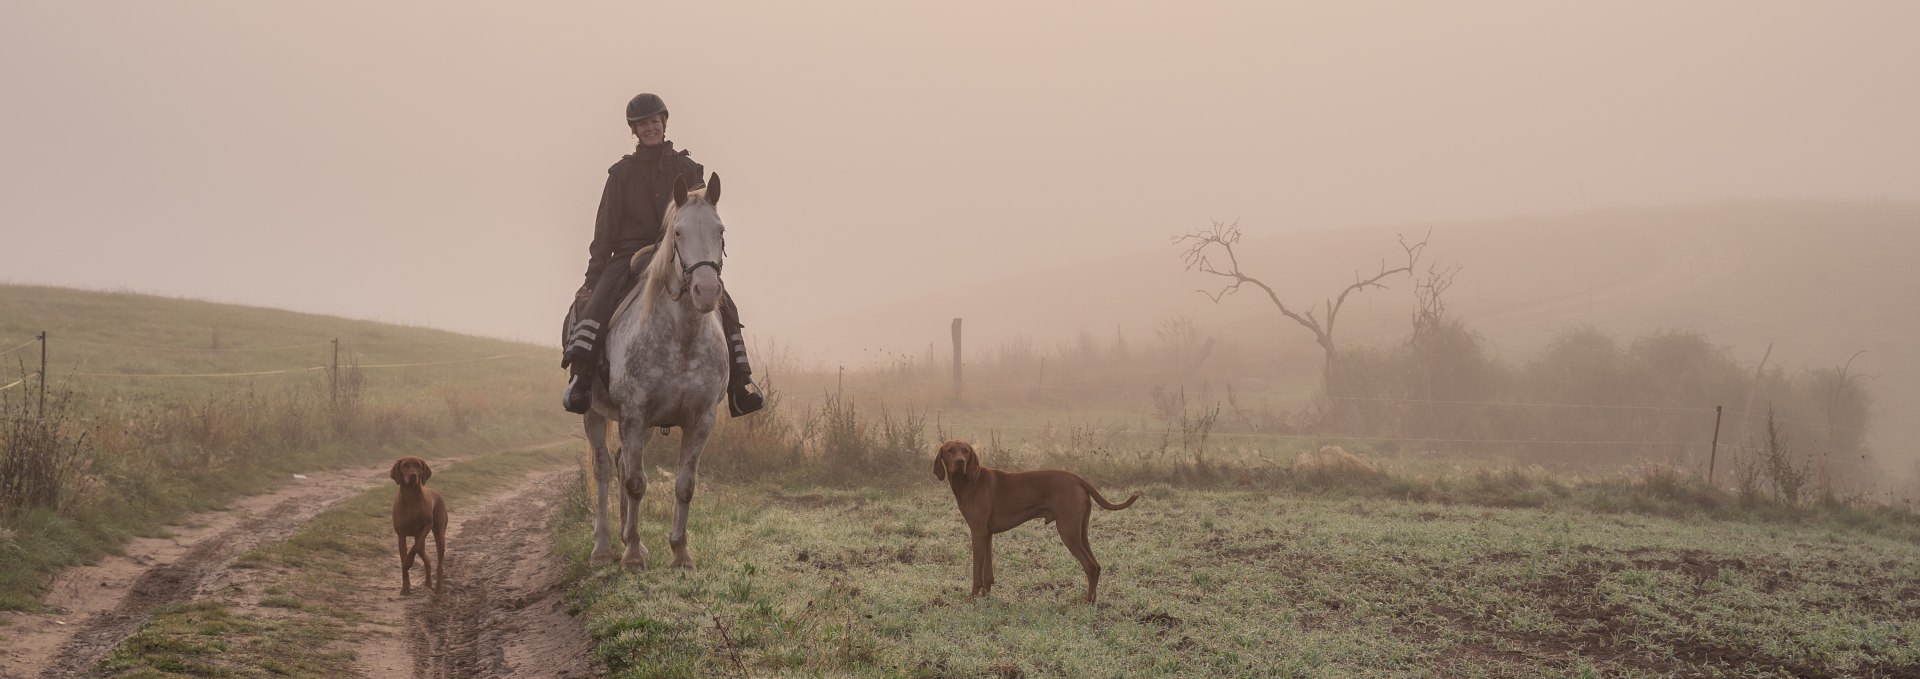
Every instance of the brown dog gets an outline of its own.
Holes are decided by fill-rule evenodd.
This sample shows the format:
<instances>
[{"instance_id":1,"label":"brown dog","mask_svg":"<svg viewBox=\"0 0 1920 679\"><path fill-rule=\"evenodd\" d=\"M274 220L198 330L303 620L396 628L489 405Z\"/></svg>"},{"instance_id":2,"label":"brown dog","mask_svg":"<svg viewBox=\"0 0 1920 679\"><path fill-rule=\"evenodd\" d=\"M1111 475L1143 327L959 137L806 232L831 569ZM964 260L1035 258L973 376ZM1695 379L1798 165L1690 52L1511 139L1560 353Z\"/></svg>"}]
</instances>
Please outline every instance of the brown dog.
<instances>
[{"instance_id":1,"label":"brown dog","mask_svg":"<svg viewBox=\"0 0 1920 679\"><path fill-rule=\"evenodd\" d=\"M1125 509L1141 496L1137 492L1120 504L1109 503L1085 479L1065 470L1009 472L982 467L972 446L962 441L950 440L941 446L932 465L936 479L948 480L971 534L973 561L973 588L970 596L986 596L994 583L991 537L1039 517L1055 524L1064 543L1083 568L1089 583L1085 601L1095 603L1101 568L1091 552L1087 531L1093 501L1108 510Z\"/></svg>"},{"instance_id":2,"label":"brown dog","mask_svg":"<svg viewBox=\"0 0 1920 679\"><path fill-rule=\"evenodd\" d=\"M425 571L426 581L437 593L444 578L444 567L437 581L433 572L444 564L444 535L448 522L447 505L438 493L423 486L433 473L425 460L414 456L407 456L396 461L392 468L391 477L400 487L392 508L393 525L397 536L401 561L402 583L402 596L410 593L410 571L414 556L418 556ZM425 550L425 541L430 531L434 539L437 554L433 563L429 563ZM408 536L415 538L412 550L408 546Z\"/></svg>"}]
</instances>

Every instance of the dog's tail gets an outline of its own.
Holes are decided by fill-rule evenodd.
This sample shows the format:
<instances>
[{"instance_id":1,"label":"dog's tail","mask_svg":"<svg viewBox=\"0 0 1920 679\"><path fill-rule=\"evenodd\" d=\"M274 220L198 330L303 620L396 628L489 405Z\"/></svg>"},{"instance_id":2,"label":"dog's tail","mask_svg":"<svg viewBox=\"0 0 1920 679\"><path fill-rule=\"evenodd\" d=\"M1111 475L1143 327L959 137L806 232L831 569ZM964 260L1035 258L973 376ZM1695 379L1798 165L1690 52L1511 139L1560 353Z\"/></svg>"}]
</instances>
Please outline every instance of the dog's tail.
<instances>
[{"instance_id":1,"label":"dog's tail","mask_svg":"<svg viewBox=\"0 0 1920 679\"><path fill-rule=\"evenodd\" d=\"M1103 508L1109 510L1117 510L1126 509L1142 496L1137 491L1124 501L1117 504L1110 503L1085 479L1076 477L1079 483L1092 499Z\"/></svg>"}]
</instances>

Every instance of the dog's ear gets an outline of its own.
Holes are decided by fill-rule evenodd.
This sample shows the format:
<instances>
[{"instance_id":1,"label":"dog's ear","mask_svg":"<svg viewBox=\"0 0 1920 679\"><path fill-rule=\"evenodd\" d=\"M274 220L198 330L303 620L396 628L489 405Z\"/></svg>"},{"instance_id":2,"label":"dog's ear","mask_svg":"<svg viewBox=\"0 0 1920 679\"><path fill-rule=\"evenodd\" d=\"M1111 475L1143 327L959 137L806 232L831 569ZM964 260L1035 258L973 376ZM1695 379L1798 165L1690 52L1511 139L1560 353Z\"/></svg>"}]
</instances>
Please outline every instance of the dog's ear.
<instances>
[{"instance_id":1,"label":"dog's ear","mask_svg":"<svg viewBox=\"0 0 1920 679\"><path fill-rule=\"evenodd\" d=\"M937 453L933 461L933 471L934 475L937 480L946 480L947 476L944 460L944 451Z\"/></svg>"},{"instance_id":2,"label":"dog's ear","mask_svg":"<svg viewBox=\"0 0 1920 679\"><path fill-rule=\"evenodd\" d=\"M398 484L402 482L402 467L406 459L403 458L395 462L390 472L390 476L394 482Z\"/></svg>"},{"instance_id":3,"label":"dog's ear","mask_svg":"<svg viewBox=\"0 0 1920 679\"><path fill-rule=\"evenodd\" d=\"M420 480L422 484L426 483L431 477L433 472L424 459L419 459L417 463L421 473Z\"/></svg>"}]
</instances>

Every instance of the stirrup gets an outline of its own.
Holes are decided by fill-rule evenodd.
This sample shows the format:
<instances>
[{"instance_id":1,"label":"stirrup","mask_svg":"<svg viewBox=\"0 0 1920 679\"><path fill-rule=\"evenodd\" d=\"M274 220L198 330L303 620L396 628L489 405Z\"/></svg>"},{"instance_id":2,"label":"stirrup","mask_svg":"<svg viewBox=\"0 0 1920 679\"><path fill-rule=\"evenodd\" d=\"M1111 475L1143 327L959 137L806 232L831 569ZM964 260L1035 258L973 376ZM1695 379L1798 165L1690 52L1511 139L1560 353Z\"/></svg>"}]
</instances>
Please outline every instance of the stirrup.
<instances>
[{"instance_id":1,"label":"stirrup","mask_svg":"<svg viewBox=\"0 0 1920 679\"><path fill-rule=\"evenodd\" d=\"M728 387L727 396L730 415L734 417L741 417L763 409L766 404L764 395L760 391L757 385L749 379L743 384Z\"/></svg>"},{"instance_id":2,"label":"stirrup","mask_svg":"<svg viewBox=\"0 0 1920 679\"><path fill-rule=\"evenodd\" d=\"M589 384L584 382L580 374L573 374L563 394L562 403L563 409L573 414L586 414L591 406L592 396Z\"/></svg>"}]
</instances>

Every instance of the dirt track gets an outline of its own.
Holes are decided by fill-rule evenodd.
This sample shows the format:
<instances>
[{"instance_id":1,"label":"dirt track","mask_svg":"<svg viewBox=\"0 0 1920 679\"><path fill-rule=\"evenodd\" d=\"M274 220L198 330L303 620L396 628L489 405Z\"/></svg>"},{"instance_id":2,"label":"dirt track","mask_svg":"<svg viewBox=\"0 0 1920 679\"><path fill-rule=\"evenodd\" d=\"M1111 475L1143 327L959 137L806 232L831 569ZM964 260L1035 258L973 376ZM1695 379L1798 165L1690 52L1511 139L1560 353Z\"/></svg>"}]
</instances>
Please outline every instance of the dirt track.
<instances>
[{"instance_id":1,"label":"dirt track","mask_svg":"<svg viewBox=\"0 0 1920 679\"><path fill-rule=\"evenodd\" d=\"M567 614L561 595L561 564L551 553L547 521L557 507L573 470L536 473L507 491L486 498L478 508L459 513L449 531L448 578L440 593L402 598L390 595L372 609L376 619L394 625L393 631L358 649L356 669L365 676L451 678L488 677L593 677L587 658L590 649L582 623ZM391 593L393 577L372 586Z\"/></svg>"},{"instance_id":2,"label":"dirt track","mask_svg":"<svg viewBox=\"0 0 1920 679\"><path fill-rule=\"evenodd\" d=\"M441 593L398 598L390 568L381 568L360 591L360 608L369 618L367 638L354 643L358 672L369 677L591 677L584 629L563 610L559 589L560 566L548 547L546 520L561 499L570 471L536 472L456 513L450 527L446 585ZM123 555L58 575L46 600L53 614L6 614L9 625L0 628L0 679L92 676L96 664L139 627L157 607L207 598L239 600L267 575L234 560L253 548L287 538L315 516L362 491L388 482L385 465L313 474L271 493L240 499L227 509L190 516L173 537L134 540ZM442 471L458 464L449 460L435 463Z\"/></svg>"}]
</instances>

